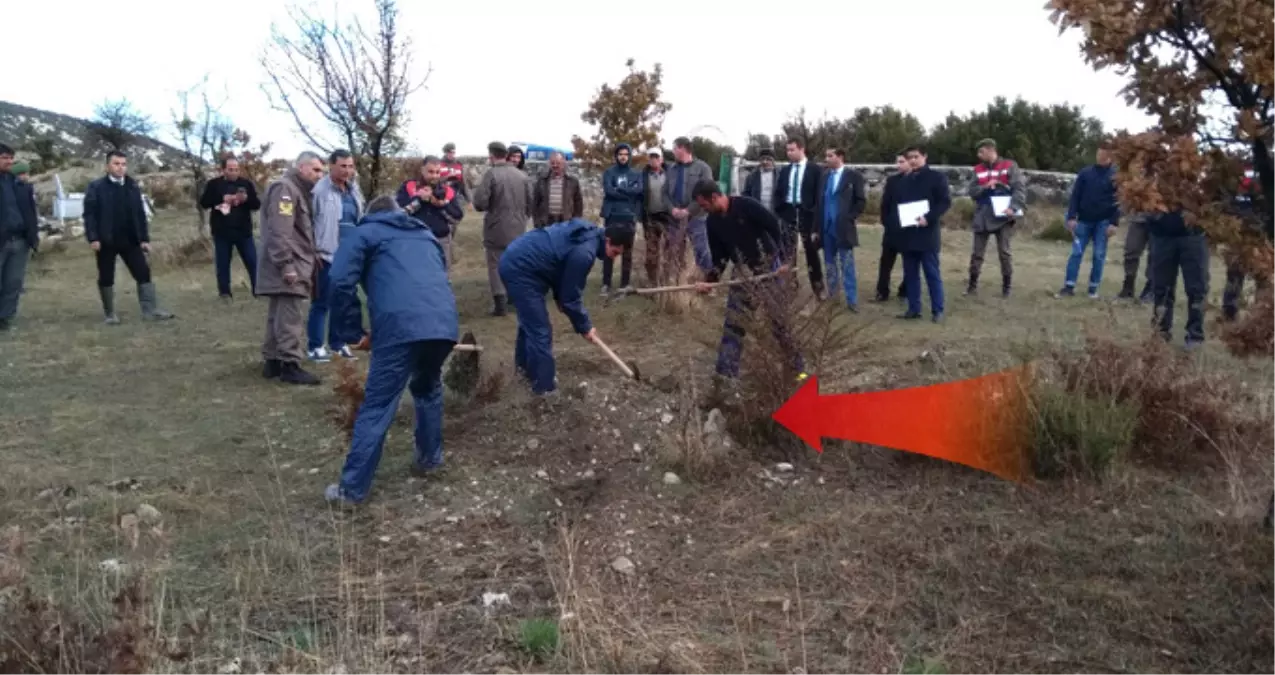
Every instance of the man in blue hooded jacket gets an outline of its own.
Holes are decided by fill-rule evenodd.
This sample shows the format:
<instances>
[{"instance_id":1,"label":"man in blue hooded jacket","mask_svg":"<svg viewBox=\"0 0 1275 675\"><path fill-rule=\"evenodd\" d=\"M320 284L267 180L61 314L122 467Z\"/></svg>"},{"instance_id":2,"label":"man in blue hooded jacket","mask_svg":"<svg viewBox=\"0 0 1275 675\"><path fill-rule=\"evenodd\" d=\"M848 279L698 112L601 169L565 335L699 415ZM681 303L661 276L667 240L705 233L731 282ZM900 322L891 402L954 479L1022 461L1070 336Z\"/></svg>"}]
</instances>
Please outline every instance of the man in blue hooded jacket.
<instances>
[{"instance_id":1,"label":"man in blue hooded jacket","mask_svg":"<svg viewBox=\"0 0 1275 675\"><path fill-rule=\"evenodd\" d=\"M442 465L442 423L443 413L442 366L459 337L458 316L455 298L448 279L443 247L427 226L400 209L392 196L380 196L368 204L368 212L350 238L339 247L330 273L334 308L338 313L356 303L356 287L362 282L369 310L373 348L364 399L356 418L350 448L339 483L328 486L325 495L329 502L360 503L367 498L388 429L392 424L404 386L411 390L416 415L414 473L433 471Z\"/></svg>"},{"instance_id":2,"label":"man in blue hooded jacket","mask_svg":"<svg viewBox=\"0 0 1275 675\"><path fill-rule=\"evenodd\" d=\"M634 230L616 226L601 228L579 218L527 232L511 243L500 259L499 272L517 316L518 326L515 350L515 369L530 381L534 394L548 394L556 389L555 366L552 350L552 328L544 298L551 291L559 309L569 318L575 331L591 342L597 337L582 300L584 287L595 260L600 257L611 259L633 244Z\"/></svg>"},{"instance_id":3,"label":"man in blue hooded jacket","mask_svg":"<svg viewBox=\"0 0 1275 675\"><path fill-rule=\"evenodd\" d=\"M616 146L614 154L615 163L605 171L602 180L604 195L601 213L606 228L622 228L636 233L636 223L640 220L644 193L644 176L630 166L631 146L625 143L621 143ZM626 288L630 285L632 245L625 247L621 255L621 273L620 288ZM613 275L613 261L609 257L603 260L602 295L608 295L612 287Z\"/></svg>"}]
</instances>

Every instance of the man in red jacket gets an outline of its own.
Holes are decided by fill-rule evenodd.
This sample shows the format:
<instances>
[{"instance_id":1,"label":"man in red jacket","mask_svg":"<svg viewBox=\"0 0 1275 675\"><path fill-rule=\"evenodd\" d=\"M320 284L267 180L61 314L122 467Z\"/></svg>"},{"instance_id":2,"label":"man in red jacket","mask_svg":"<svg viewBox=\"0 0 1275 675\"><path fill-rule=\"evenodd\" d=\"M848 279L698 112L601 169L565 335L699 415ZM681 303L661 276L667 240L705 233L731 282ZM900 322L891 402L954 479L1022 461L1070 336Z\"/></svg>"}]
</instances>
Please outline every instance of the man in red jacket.
<instances>
[{"instance_id":1,"label":"man in red jacket","mask_svg":"<svg viewBox=\"0 0 1275 675\"><path fill-rule=\"evenodd\" d=\"M449 142L443 146L443 157L440 167L440 176L443 182L454 190L467 204L472 201L466 184L463 164L457 160L454 143Z\"/></svg>"}]
</instances>

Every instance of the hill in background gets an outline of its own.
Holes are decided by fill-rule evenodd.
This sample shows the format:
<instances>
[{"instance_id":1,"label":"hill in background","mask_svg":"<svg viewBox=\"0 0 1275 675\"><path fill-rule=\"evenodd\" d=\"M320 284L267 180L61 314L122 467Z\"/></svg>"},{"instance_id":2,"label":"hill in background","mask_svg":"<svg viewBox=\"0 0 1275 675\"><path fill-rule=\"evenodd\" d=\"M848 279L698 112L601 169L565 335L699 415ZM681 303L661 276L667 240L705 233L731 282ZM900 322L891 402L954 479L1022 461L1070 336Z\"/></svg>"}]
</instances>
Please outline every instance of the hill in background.
<instances>
[{"instance_id":1,"label":"hill in background","mask_svg":"<svg viewBox=\"0 0 1275 675\"><path fill-rule=\"evenodd\" d=\"M54 164L82 164L81 160L90 160L96 166L106 149L92 137L87 120L0 100L0 141L14 148L22 158L32 161L56 157L60 160ZM132 170L137 173L175 167L185 154L179 149L155 139L145 137L138 140L131 154ZM60 167L40 166L44 171Z\"/></svg>"}]
</instances>

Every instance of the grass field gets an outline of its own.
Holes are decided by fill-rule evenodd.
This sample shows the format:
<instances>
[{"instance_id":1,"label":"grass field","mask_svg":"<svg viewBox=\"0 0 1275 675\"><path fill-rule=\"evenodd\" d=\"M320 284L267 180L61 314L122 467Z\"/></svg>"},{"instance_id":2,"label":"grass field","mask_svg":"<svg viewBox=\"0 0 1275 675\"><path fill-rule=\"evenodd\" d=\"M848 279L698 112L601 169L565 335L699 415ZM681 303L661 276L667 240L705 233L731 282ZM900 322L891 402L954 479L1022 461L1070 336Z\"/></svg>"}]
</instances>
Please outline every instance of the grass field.
<instances>
[{"instance_id":1,"label":"grass field","mask_svg":"<svg viewBox=\"0 0 1275 675\"><path fill-rule=\"evenodd\" d=\"M686 424L685 383L707 381L720 320L719 297L705 316L672 319L637 297L602 308L596 268L587 295L598 330L621 355L639 362L648 379L682 383L669 391L627 383L556 314L561 401L541 408L508 377L495 402L448 404L445 435L448 477L431 483L408 478L412 415L405 409L391 433L369 504L353 514L330 511L320 497L344 461L345 438L331 418L335 364L317 366L324 387L289 388L260 379L258 355L266 307L242 289L233 305L217 301L211 262L164 266L156 276L161 299L179 318L163 324L143 324L121 268L118 328L101 326L88 247L77 242L32 262L17 332L0 336L0 526L0 607L28 587L92 627L116 627L110 601L121 587L140 593L131 619L143 628L104 637L151 671L781 672L1151 671L1269 672L1272 661L1272 540L1258 524L1271 492L1271 447L1200 471L1125 462L1103 480L1075 478L1018 486L959 467L876 448L839 444L798 457L792 473L779 472L763 448L734 448L718 475L665 485L672 431ZM855 355L820 372L825 390L918 384L975 375L1083 344L1087 332L1134 344L1147 330L1149 308L1082 298L1054 300L1069 247L1024 236L1015 240L1016 294L1004 301L991 283L980 299L961 298L970 242L967 232L945 233L943 266L948 292L948 323L897 322L898 304L870 305L881 230L864 225L858 259L862 314L838 319L859 327ZM491 318L475 217L463 222L453 279L463 323L485 345L484 372L510 371L515 318ZM1241 384L1270 405L1271 362L1237 362L1212 340L1190 365ZM88 632L66 637L61 670L89 668L94 648ZM37 623L10 605L0 644L15 645ZM153 229L173 247L190 216L164 213ZM1119 247L1113 245L1102 292L1113 297L1120 282ZM0 645L13 664L47 657ZM1211 297L1217 303L1222 270L1214 269ZM625 573L612 566L621 555L635 565ZM998 280L994 254L984 276Z\"/></svg>"}]
</instances>

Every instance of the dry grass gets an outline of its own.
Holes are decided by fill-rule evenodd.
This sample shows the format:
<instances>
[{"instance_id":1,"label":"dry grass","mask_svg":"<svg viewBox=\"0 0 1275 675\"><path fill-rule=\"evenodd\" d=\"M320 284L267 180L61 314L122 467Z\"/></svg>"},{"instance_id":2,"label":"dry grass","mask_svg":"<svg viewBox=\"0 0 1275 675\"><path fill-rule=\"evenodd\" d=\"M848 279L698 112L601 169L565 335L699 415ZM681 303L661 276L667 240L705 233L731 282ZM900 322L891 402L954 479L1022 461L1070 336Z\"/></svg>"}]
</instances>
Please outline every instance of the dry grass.
<instances>
[{"instance_id":1,"label":"dry grass","mask_svg":"<svg viewBox=\"0 0 1275 675\"><path fill-rule=\"evenodd\" d=\"M181 319L157 325L123 312L123 326L100 326L87 246L72 246L29 279L17 331L2 337L0 457L9 473L0 486L0 520L25 534L20 568L0 556L0 575L50 603L86 646L117 623L113 599L123 584L100 566L113 559L140 573L143 592L135 596L138 664L53 654L40 667L60 671L123 670L317 672L669 671L700 672L1142 671L1266 672L1272 661L1272 539L1258 524L1271 497L1270 445L1259 454L1213 430L1162 456L1133 450L1095 482L1080 475L1023 488L959 467L868 446L830 446L822 455L796 454L796 470L780 474L769 460L788 455L736 431L766 413L722 410L733 444L704 431L703 395L721 327L721 296L707 297L696 321L668 317L640 298L602 308L592 279L587 301L600 332L656 386L626 381L553 312L561 392L555 400L534 405L522 386L509 386L514 320L485 317L488 297L475 219L462 223L453 283L464 322L484 346L485 397L446 403L446 477L424 482L407 478L412 448L410 409L391 428L370 503L355 513L328 510L319 495L340 469L346 437L332 421L333 387L289 388L261 380L258 350L265 310L261 301L217 302L212 266L166 266L155 280ZM1149 309L1115 303L1052 300L1068 248L1026 237L1015 240L1019 293L1009 300L949 296L948 323L893 322L898 305L863 305L850 317L831 304L792 320L807 357L828 392L917 385L983 374L1034 359L1082 364L1087 327L1130 350L1146 333ZM1270 408L1270 361L1235 361L1213 340L1165 382L1121 396L1171 406L1203 429L1243 429L1251 409ZM1152 378L1146 363L1113 353L1076 370L1095 383ZM783 393L764 358L767 331L756 330L744 351L743 377L771 397ZM965 233L946 233L942 270L953 288L962 280L971 242ZM699 455L671 455L689 468L681 485L664 485L666 440L679 437ZM556 622L560 638L554 651L527 649L525 621ZM864 225L859 287L874 281L879 228ZM178 241L189 229L185 214L160 214L156 244ZM1210 405L1242 407L1217 421L1179 398L1197 385ZM141 502L162 511L162 521L131 534ZM0 646L28 635L0 612ZM183 643L182 628L210 609L206 630ZM1203 458L1210 450L1224 461L1179 466L1177 457ZM820 329L840 337L819 356ZM611 568L619 555L635 563L632 575ZM484 606L484 593L506 594L510 603ZM335 365L314 367L327 380L339 380Z\"/></svg>"}]
</instances>

